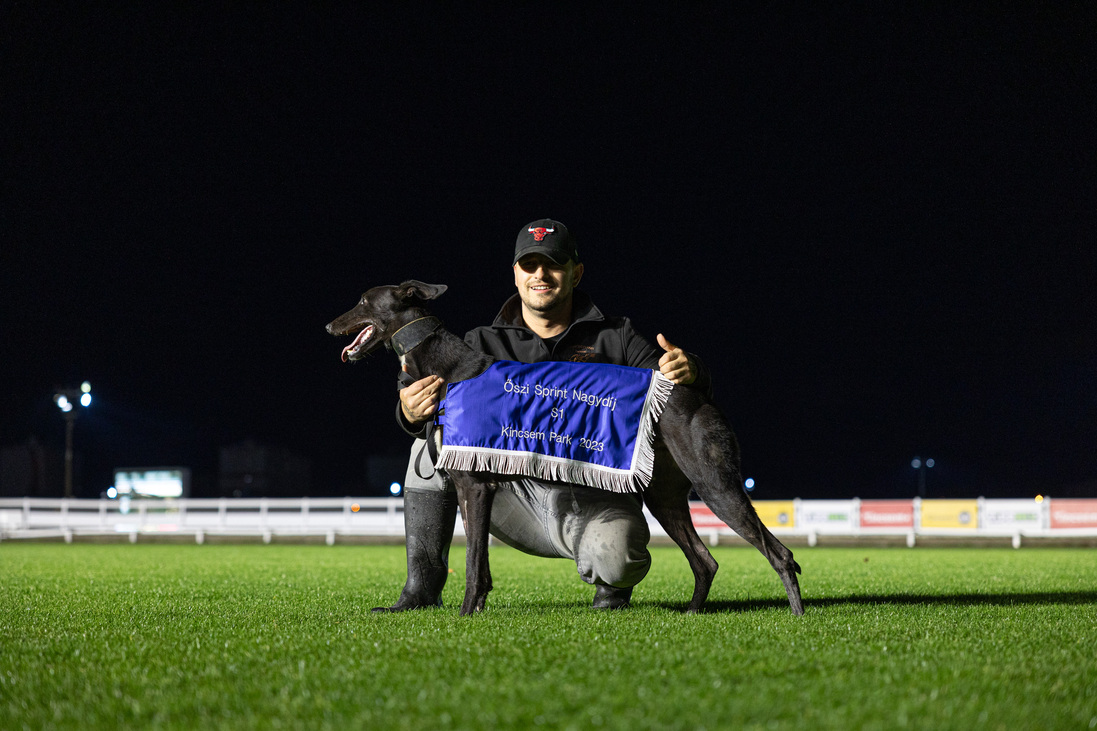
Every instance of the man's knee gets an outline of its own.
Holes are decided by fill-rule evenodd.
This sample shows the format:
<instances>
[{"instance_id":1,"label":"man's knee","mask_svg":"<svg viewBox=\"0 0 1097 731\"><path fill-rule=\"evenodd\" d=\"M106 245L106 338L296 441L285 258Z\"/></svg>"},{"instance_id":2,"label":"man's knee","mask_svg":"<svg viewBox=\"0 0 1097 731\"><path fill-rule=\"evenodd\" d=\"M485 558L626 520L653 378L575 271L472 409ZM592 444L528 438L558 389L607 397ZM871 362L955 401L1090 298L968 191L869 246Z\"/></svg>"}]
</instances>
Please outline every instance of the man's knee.
<instances>
[{"instance_id":1,"label":"man's knee","mask_svg":"<svg viewBox=\"0 0 1097 731\"><path fill-rule=\"evenodd\" d=\"M624 588L636 585L646 576L651 564L651 558L647 549L650 533L643 513L637 515L618 515L614 519L594 521L585 530L578 547L577 566L581 577L586 583L600 584Z\"/></svg>"}]
</instances>

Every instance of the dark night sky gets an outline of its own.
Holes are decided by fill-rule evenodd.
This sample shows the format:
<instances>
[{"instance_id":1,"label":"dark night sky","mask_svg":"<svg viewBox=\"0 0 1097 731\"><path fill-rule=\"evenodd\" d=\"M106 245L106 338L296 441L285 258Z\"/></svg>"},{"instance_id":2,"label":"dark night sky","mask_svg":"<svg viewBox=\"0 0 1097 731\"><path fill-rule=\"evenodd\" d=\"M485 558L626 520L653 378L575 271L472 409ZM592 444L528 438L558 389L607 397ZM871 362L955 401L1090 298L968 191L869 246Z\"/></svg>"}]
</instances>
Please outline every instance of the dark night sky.
<instances>
[{"instance_id":1,"label":"dark night sky","mask_svg":"<svg viewBox=\"0 0 1097 731\"><path fill-rule=\"evenodd\" d=\"M824 13L802 7L754 14L704 5L651 12L627 3L488 14L457 4L210 6L158 3L122 11L16 1L0 9L0 196L0 443L62 440L62 421L50 399L55 385L92 381L97 401L76 426L87 497L106 487L114 466L184 464L211 475L219 446L251 437L312 459L316 494L360 494L366 455L403 452L407 440L393 423L395 361L383 355L352 368L323 327L369 287L415 278L451 286L435 310L457 333L489 321L514 287L507 266L518 227L544 215L565 221L579 239L587 267L584 286L606 312L629 315L649 338L659 331L703 358L715 374L717 398L738 432L757 497L907 497L914 494L913 455L933 456L930 495L1097 494L1097 227L1097 15L1069 5L912 9L890 3Z\"/></svg>"}]
</instances>

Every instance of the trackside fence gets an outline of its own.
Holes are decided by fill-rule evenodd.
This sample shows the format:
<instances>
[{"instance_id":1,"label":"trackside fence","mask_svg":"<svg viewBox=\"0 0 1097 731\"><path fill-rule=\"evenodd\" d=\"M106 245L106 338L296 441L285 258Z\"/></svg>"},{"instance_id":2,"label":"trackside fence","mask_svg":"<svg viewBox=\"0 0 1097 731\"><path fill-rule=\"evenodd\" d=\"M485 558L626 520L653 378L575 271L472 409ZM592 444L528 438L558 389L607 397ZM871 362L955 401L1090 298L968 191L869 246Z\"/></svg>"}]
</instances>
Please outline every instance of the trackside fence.
<instances>
[{"instance_id":1,"label":"trackside fence","mask_svg":"<svg viewBox=\"0 0 1097 731\"><path fill-rule=\"evenodd\" d=\"M1009 538L1014 548L1019 548L1024 538L1097 539L1097 499L989 499L980 497L971 499L841 500L813 500L753 501L760 518L775 535L804 537L812 547L823 537L863 538L868 537L902 537L911 548L922 537L964 539ZM699 532L714 544L723 536L735 535L702 503L690 503L693 521Z\"/></svg>"},{"instance_id":2,"label":"trackside fence","mask_svg":"<svg viewBox=\"0 0 1097 731\"><path fill-rule=\"evenodd\" d=\"M83 536L123 536L134 542L159 536L185 536L200 544L210 537L256 538L268 543L277 538L323 538L329 546L341 538L365 537L399 539L403 537L403 498L301 498L134 500L89 500L28 498L0 499L0 540L46 538L60 538L68 542ZM1097 498L987 499L914 500L754 500L760 519L777 535L805 538L810 546L827 537L843 538L887 537L903 539L913 548L920 537L977 538L1008 538L1017 549L1026 538L1097 539ZM737 536L701 502L690 502L690 509L696 530L712 545ZM667 536L651 515L646 512L653 536ZM455 533L463 537L463 522L457 521Z\"/></svg>"}]
</instances>

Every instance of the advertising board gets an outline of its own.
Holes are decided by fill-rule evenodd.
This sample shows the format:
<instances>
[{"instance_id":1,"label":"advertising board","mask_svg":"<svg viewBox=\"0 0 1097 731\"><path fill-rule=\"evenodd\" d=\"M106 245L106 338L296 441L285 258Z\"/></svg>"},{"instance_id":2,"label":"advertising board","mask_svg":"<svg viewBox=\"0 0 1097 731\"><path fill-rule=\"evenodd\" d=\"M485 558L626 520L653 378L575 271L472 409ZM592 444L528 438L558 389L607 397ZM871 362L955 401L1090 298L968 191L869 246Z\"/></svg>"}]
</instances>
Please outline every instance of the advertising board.
<instances>
[{"instance_id":1,"label":"advertising board","mask_svg":"<svg viewBox=\"0 0 1097 731\"><path fill-rule=\"evenodd\" d=\"M753 503L758 514L764 525L771 529L796 528L794 501L790 500L760 500Z\"/></svg>"},{"instance_id":2,"label":"advertising board","mask_svg":"<svg viewBox=\"0 0 1097 731\"><path fill-rule=\"evenodd\" d=\"M727 528L726 524L717 517L708 506L701 503L690 502L690 511L693 524L698 529Z\"/></svg>"},{"instance_id":3,"label":"advertising board","mask_svg":"<svg viewBox=\"0 0 1097 731\"><path fill-rule=\"evenodd\" d=\"M855 527L856 514L854 508L854 500L802 500L799 506L798 527L807 530L813 530L820 533L832 532L845 534L851 532Z\"/></svg>"},{"instance_id":4,"label":"advertising board","mask_svg":"<svg viewBox=\"0 0 1097 731\"><path fill-rule=\"evenodd\" d=\"M973 531L977 528L978 500L955 500L937 499L935 500L922 500L921 505L921 528L928 528L969 529Z\"/></svg>"},{"instance_id":5,"label":"advertising board","mask_svg":"<svg viewBox=\"0 0 1097 731\"><path fill-rule=\"evenodd\" d=\"M860 528L883 529L914 529L914 509L912 500L862 500L860 506Z\"/></svg>"},{"instance_id":6,"label":"advertising board","mask_svg":"<svg viewBox=\"0 0 1097 731\"><path fill-rule=\"evenodd\" d=\"M980 514L980 528L987 529L1039 529L1041 525L1041 506L1033 499L985 499Z\"/></svg>"},{"instance_id":7,"label":"advertising board","mask_svg":"<svg viewBox=\"0 0 1097 731\"><path fill-rule=\"evenodd\" d=\"M1050 499L1050 529L1088 529L1097 528L1097 499Z\"/></svg>"}]
</instances>

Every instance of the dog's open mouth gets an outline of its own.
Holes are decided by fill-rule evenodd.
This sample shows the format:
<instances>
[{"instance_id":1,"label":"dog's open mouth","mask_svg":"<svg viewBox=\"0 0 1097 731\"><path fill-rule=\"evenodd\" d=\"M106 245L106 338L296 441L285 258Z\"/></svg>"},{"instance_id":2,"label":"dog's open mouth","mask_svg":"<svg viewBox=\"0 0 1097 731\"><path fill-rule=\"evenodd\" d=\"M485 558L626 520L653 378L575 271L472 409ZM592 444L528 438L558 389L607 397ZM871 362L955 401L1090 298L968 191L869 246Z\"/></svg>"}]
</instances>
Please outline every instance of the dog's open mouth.
<instances>
[{"instance_id":1,"label":"dog's open mouth","mask_svg":"<svg viewBox=\"0 0 1097 731\"><path fill-rule=\"evenodd\" d=\"M343 363L349 360L353 361L358 359L369 342L374 332L374 324L368 324L357 336L352 343L344 348L341 356Z\"/></svg>"}]
</instances>

